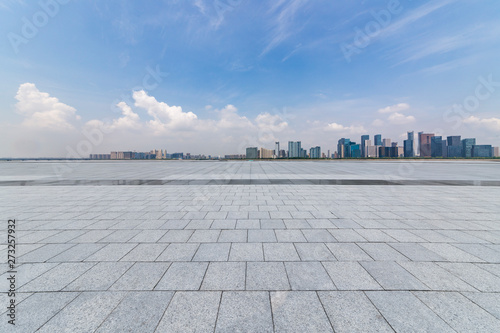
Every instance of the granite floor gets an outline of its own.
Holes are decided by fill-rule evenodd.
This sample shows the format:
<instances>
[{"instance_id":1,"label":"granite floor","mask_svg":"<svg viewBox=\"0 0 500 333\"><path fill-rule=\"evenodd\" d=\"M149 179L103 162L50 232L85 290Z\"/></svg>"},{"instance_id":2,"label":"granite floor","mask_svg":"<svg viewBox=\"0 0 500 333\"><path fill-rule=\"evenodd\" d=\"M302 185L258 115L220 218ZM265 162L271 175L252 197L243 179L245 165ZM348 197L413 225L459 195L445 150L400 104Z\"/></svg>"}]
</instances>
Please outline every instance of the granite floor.
<instances>
[{"instance_id":1,"label":"granite floor","mask_svg":"<svg viewBox=\"0 0 500 333\"><path fill-rule=\"evenodd\" d=\"M500 332L500 186L458 186L451 183L425 183L426 180L472 180L478 185L500 180L500 163L487 161L399 162L139 162L84 162L58 173L64 163L0 162L0 214L3 220L16 219L17 255L17 317L15 329L7 323L7 272L0 277L2 296L0 331L39 332L441 332ZM363 185L335 184L259 184L201 185L194 182L132 185L85 185L78 181L88 179L141 180L162 179L178 180L249 179L320 179L377 180L387 179L418 180L423 184L401 185L367 183ZM2 254L7 257L7 230L6 226L0 232ZM10 181L57 180L65 183L35 182L26 187ZM3 260L2 272L8 271Z\"/></svg>"}]
</instances>

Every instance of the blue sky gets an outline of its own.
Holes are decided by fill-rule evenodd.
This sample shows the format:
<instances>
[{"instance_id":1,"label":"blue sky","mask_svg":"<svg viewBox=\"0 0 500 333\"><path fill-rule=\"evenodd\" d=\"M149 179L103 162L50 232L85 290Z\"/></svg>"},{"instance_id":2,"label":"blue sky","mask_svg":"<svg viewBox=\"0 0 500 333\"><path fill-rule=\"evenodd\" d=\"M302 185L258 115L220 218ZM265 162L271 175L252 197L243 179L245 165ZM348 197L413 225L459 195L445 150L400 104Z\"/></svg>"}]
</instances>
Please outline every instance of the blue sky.
<instances>
[{"instance_id":1,"label":"blue sky","mask_svg":"<svg viewBox=\"0 0 500 333\"><path fill-rule=\"evenodd\" d=\"M77 150L82 155L128 149L144 151L155 149L210 154L242 153L246 146L274 147L274 141L302 140L304 148L318 145L333 151L339 138L348 137L357 142L362 134L380 134L401 144L406 130L477 138L479 143L500 145L500 23L500 1L447 0L425 1L396 0L382 1L280 0L266 3L246 0L94 1L44 0L40 2L5 0L0 2L0 70L0 123L1 137L0 156L65 156Z\"/></svg>"}]
</instances>

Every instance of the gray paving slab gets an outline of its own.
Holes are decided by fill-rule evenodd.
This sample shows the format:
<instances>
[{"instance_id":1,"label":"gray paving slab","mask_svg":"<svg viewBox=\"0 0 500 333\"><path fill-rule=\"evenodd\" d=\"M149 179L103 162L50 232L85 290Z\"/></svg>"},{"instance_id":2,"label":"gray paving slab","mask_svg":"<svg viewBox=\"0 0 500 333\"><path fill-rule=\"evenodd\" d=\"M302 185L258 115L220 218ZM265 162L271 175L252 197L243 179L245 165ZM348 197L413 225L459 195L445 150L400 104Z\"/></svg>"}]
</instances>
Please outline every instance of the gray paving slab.
<instances>
[{"instance_id":1,"label":"gray paving slab","mask_svg":"<svg viewBox=\"0 0 500 333\"><path fill-rule=\"evenodd\" d=\"M59 254L49 259L48 262L80 262L84 260L101 249L105 246L104 244L86 243L78 244Z\"/></svg>"},{"instance_id":2,"label":"gray paving slab","mask_svg":"<svg viewBox=\"0 0 500 333\"><path fill-rule=\"evenodd\" d=\"M372 258L376 261L405 261L409 260L408 258L388 245L387 243L358 243L358 246L366 252Z\"/></svg>"},{"instance_id":3,"label":"gray paving slab","mask_svg":"<svg viewBox=\"0 0 500 333\"><path fill-rule=\"evenodd\" d=\"M270 293L275 332L334 332L325 311L315 292L299 291L278 291Z\"/></svg>"},{"instance_id":4,"label":"gray paving slab","mask_svg":"<svg viewBox=\"0 0 500 333\"><path fill-rule=\"evenodd\" d=\"M191 261L199 247L199 244L195 243L171 243L156 259L156 261Z\"/></svg>"},{"instance_id":5,"label":"gray paving slab","mask_svg":"<svg viewBox=\"0 0 500 333\"><path fill-rule=\"evenodd\" d=\"M10 332L14 331L23 332L34 332L38 329L80 294L76 292L60 293L56 293L34 293L17 306L16 316L17 318L15 327L7 322L8 317L4 315L4 320L0 320L0 331L5 332Z\"/></svg>"},{"instance_id":6,"label":"gray paving slab","mask_svg":"<svg viewBox=\"0 0 500 333\"><path fill-rule=\"evenodd\" d=\"M19 258L19 262L24 263L29 263L44 262L60 254L65 251L74 246L74 244L47 244L30 252L20 257Z\"/></svg>"},{"instance_id":7,"label":"gray paving slab","mask_svg":"<svg viewBox=\"0 0 500 333\"><path fill-rule=\"evenodd\" d=\"M471 263L439 263L439 265L456 276L480 291L487 292L500 292L500 277L490 273Z\"/></svg>"},{"instance_id":8,"label":"gray paving slab","mask_svg":"<svg viewBox=\"0 0 500 333\"><path fill-rule=\"evenodd\" d=\"M38 332L45 332L49 333L62 332L90 332L95 331L119 303L126 294L119 292L87 292L81 294L40 328Z\"/></svg>"},{"instance_id":9,"label":"gray paving slab","mask_svg":"<svg viewBox=\"0 0 500 333\"><path fill-rule=\"evenodd\" d=\"M329 318L335 332L339 333L348 332L395 332L363 292L349 291L331 291L329 292L318 292L319 297Z\"/></svg>"},{"instance_id":10,"label":"gray paving slab","mask_svg":"<svg viewBox=\"0 0 500 333\"><path fill-rule=\"evenodd\" d=\"M183 243L188 241L188 240L192 235L194 231L192 230L170 230L161 238L160 238L159 242L176 243Z\"/></svg>"},{"instance_id":11,"label":"gray paving slab","mask_svg":"<svg viewBox=\"0 0 500 333\"><path fill-rule=\"evenodd\" d=\"M454 329L458 332L490 332L492 333L500 331L500 321L465 297L458 293L453 292L449 293L439 292L413 292L416 296Z\"/></svg>"},{"instance_id":12,"label":"gray paving slab","mask_svg":"<svg viewBox=\"0 0 500 333\"><path fill-rule=\"evenodd\" d=\"M500 296L496 293L471 292L462 292L462 294L489 313L495 317L500 320Z\"/></svg>"},{"instance_id":13,"label":"gray paving slab","mask_svg":"<svg viewBox=\"0 0 500 333\"><path fill-rule=\"evenodd\" d=\"M153 263L145 262L137 262L121 276L114 283L108 290L146 291L153 290L170 265L170 263L158 262Z\"/></svg>"},{"instance_id":14,"label":"gray paving slab","mask_svg":"<svg viewBox=\"0 0 500 333\"><path fill-rule=\"evenodd\" d=\"M362 262L361 264L376 281L386 290L428 290L429 288L407 271L395 262L389 261L374 261L370 262Z\"/></svg>"},{"instance_id":15,"label":"gray paving slab","mask_svg":"<svg viewBox=\"0 0 500 333\"><path fill-rule=\"evenodd\" d=\"M96 332L102 333L103 332L154 332L168 305L174 293L165 291L157 291L153 292L132 292L126 295L120 303L98 328Z\"/></svg>"},{"instance_id":16,"label":"gray paving slab","mask_svg":"<svg viewBox=\"0 0 500 333\"><path fill-rule=\"evenodd\" d=\"M132 263L126 262L102 262L98 263L64 288L65 291L105 291L129 269L132 265Z\"/></svg>"},{"instance_id":17,"label":"gray paving slab","mask_svg":"<svg viewBox=\"0 0 500 333\"><path fill-rule=\"evenodd\" d=\"M323 262L323 265L338 290L381 290L382 288L358 262Z\"/></svg>"},{"instance_id":18,"label":"gray paving slab","mask_svg":"<svg viewBox=\"0 0 500 333\"><path fill-rule=\"evenodd\" d=\"M246 264L243 262L210 262L201 286L201 290L244 290L245 286Z\"/></svg>"},{"instance_id":19,"label":"gray paving slab","mask_svg":"<svg viewBox=\"0 0 500 333\"><path fill-rule=\"evenodd\" d=\"M195 261L228 261L229 253L231 245L230 243L204 243L199 246L197 251L192 260Z\"/></svg>"},{"instance_id":20,"label":"gray paving slab","mask_svg":"<svg viewBox=\"0 0 500 333\"><path fill-rule=\"evenodd\" d=\"M304 261L335 261L336 259L330 251L325 245L324 243L294 243L301 260Z\"/></svg>"},{"instance_id":21,"label":"gray paving slab","mask_svg":"<svg viewBox=\"0 0 500 333\"><path fill-rule=\"evenodd\" d=\"M303 234L300 230L275 230L276 237L278 242L306 242L306 240Z\"/></svg>"},{"instance_id":22,"label":"gray paving slab","mask_svg":"<svg viewBox=\"0 0 500 333\"><path fill-rule=\"evenodd\" d=\"M154 290L199 290L207 269L208 263L204 262L173 262L156 286Z\"/></svg>"},{"instance_id":23,"label":"gray paving slab","mask_svg":"<svg viewBox=\"0 0 500 333\"><path fill-rule=\"evenodd\" d=\"M292 290L297 290L301 291L308 290L336 290L335 286L325 269L320 262L286 262L285 265L287 273Z\"/></svg>"},{"instance_id":24,"label":"gray paving slab","mask_svg":"<svg viewBox=\"0 0 500 333\"><path fill-rule=\"evenodd\" d=\"M415 296L407 291L370 291L365 293L395 331L400 332L455 332L452 328L430 309Z\"/></svg>"},{"instance_id":25,"label":"gray paving slab","mask_svg":"<svg viewBox=\"0 0 500 333\"><path fill-rule=\"evenodd\" d=\"M159 324L156 329L157 332L214 332L221 296L221 292L209 291L199 291L189 292L177 291L173 297Z\"/></svg>"},{"instance_id":26,"label":"gray paving slab","mask_svg":"<svg viewBox=\"0 0 500 333\"><path fill-rule=\"evenodd\" d=\"M254 242L252 243L263 242L277 242L276 236L274 230L272 229L261 229L257 230L248 230L248 242Z\"/></svg>"},{"instance_id":27,"label":"gray paving slab","mask_svg":"<svg viewBox=\"0 0 500 333\"><path fill-rule=\"evenodd\" d=\"M448 261L457 262L484 262L483 260L450 244L438 243L424 243L421 245L443 257Z\"/></svg>"},{"instance_id":28,"label":"gray paving slab","mask_svg":"<svg viewBox=\"0 0 500 333\"><path fill-rule=\"evenodd\" d=\"M112 261L112 262L120 260L122 258L134 248L139 244L133 243L112 243L114 244L109 244L85 259L85 261Z\"/></svg>"},{"instance_id":29,"label":"gray paving slab","mask_svg":"<svg viewBox=\"0 0 500 333\"><path fill-rule=\"evenodd\" d=\"M249 292L244 292L231 291L227 292L223 292L218 315L215 332L274 332L271 311L270 297L268 292L261 292L257 291Z\"/></svg>"},{"instance_id":30,"label":"gray paving slab","mask_svg":"<svg viewBox=\"0 0 500 333\"><path fill-rule=\"evenodd\" d=\"M247 230L221 230L220 236L219 237L218 242L230 242L243 243L247 241Z\"/></svg>"},{"instance_id":31,"label":"gray paving slab","mask_svg":"<svg viewBox=\"0 0 500 333\"><path fill-rule=\"evenodd\" d=\"M424 247L418 243L389 243L390 246L399 252L412 261L420 261L424 262L431 261L446 261L443 257L432 251Z\"/></svg>"},{"instance_id":32,"label":"gray paving slab","mask_svg":"<svg viewBox=\"0 0 500 333\"><path fill-rule=\"evenodd\" d=\"M300 259L295 247L293 243L264 243L263 246L264 253L264 257L265 261L299 261Z\"/></svg>"},{"instance_id":33,"label":"gray paving slab","mask_svg":"<svg viewBox=\"0 0 500 333\"><path fill-rule=\"evenodd\" d=\"M60 291L69 284L95 265L95 263L62 263L32 280L20 288L19 291L24 292Z\"/></svg>"},{"instance_id":34,"label":"gray paving slab","mask_svg":"<svg viewBox=\"0 0 500 333\"><path fill-rule=\"evenodd\" d=\"M262 243L233 243L231 246L229 261L264 261L263 248Z\"/></svg>"},{"instance_id":35,"label":"gray paving slab","mask_svg":"<svg viewBox=\"0 0 500 333\"><path fill-rule=\"evenodd\" d=\"M374 260L369 255L360 248L357 244L353 243L326 243L326 245L338 261L369 261Z\"/></svg>"},{"instance_id":36,"label":"gray paving slab","mask_svg":"<svg viewBox=\"0 0 500 333\"><path fill-rule=\"evenodd\" d=\"M283 262L248 262L246 272L246 290L265 290L263 291L271 290L275 291L280 290L290 290L290 286L285 268Z\"/></svg>"}]
</instances>

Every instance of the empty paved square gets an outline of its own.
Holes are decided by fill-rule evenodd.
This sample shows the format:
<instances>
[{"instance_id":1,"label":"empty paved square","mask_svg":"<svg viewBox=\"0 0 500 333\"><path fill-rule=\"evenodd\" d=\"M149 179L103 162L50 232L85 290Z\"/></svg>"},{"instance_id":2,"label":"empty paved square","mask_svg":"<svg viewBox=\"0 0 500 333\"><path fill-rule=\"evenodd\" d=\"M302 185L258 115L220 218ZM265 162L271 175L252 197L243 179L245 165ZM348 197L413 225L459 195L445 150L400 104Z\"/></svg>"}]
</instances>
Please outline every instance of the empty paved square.
<instances>
[{"instance_id":1,"label":"empty paved square","mask_svg":"<svg viewBox=\"0 0 500 333\"><path fill-rule=\"evenodd\" d=\"M25 332L107 332L118 331L151 332L414 332L423 331L456 332L499 332L500 325L500 163L491 161L378 161L190 162L186 161L16 162L0 162L0 199L2 220L16 219L17 261L17 328ZM7 268L3 264L1 280L3 309L7 306ZM4 309L0 331L10 331ZM0 231L4 253L6 251L6 228Z\"/></svg>"}]
</instances>

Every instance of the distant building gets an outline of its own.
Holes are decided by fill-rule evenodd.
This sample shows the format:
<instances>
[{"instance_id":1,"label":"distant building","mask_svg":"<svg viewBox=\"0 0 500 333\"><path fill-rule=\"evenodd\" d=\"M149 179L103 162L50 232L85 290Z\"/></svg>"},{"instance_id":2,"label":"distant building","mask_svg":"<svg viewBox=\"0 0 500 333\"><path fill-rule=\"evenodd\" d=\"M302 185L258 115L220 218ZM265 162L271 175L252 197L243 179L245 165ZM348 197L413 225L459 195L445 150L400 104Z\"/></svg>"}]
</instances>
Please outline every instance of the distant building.
<instances>
[{"instance_id":1,"label":"distant building","mask_svg":"<svg viewBox=\"0 0 500 333\"><path fill-rule=\"evenodd\" d=\"M431 137L431 157L442 157L442 145L443 139L442 141L442 136L435 136Z\"/></svg>"},{"instance_id":2,"label":"distant building","mask_svg":"<svg viewBox=\"0 0 500 333\"><path fill-rule=\"evenodd\" d=\"M280 156L279 157L280 153L280 144L279 142L275 142L275 146L274 155L275 158L279 158Z\"/></svg>"},{"instance_id":3,"label":"distant building","mask_svg":"<svg viewBox=\"0 0 500 333\"><path fill-rule=\"evenodd\" d=\"M364 157L365 157L366 154L365 149L365 143L368 139L369 141L369 135L362 135L361 138L361 156Z\"/></svg>"},{"instance_id":4,"label":"distant building","mask_svg":"<svg viewBox=\"0 0 500 333\"><path fill-rule=\"evenodd\" d=\"M374 145L377 146L382 146L382 138L381 134L378 134L374 136Z\"/></svg>"},{"instance_id":5,"label":"distant building","mask_svg":"<svg viewBox=\"0 0 500 333\"><path fill-rule=\"evenodd\" d=\"M258 148L256 147L248 147L250 148L246 148L246 158L249 159L257 159L259 154L258 153Z\"/></svg>"},{"instance_id":6,"label":"distant building","mask_svg":"<svg viewBox=\"0 0 500 333\"><path fill-rule=\"evenodd\" d=\"M274 156L274 150L262 148L260 148L260 152L259 157L262 159L272 159Z\"/></svg>"},{"instance_id":7,"label":"distant building","mask_svg":"<svg viewBox=\"0 0 500 333\"><path fill-rule=\"evenodd\" d=\"M434 134L428 134L421 132L419 132L419 153L420 157L431 157L431 138L434 137Z\"/></svg>"},{"instance_id":8,"label":"distant building","mask_svg":"<svg viewBox=\"0 0 500 333\"><path fill-rule=\"evenodd\" d=\"M458 158L463 156L462 151L461 136L448 136L447 139L447 157L450 158Z\"/></svg>"},{"instance_id":9,"label":"distant building","mask_svg":"<svg viewBox=\"0 0 500 333\"><path fill-rule=\"evenodd\" d=\"M360 158L361 156L361 146L362 145L353 143L354 144L349 145L349 157L354 158Z\"/></svg>"},{"instance_id":10,"label":"distant building","mask_svg":"<svg viewBox=\"0 0 500 333\"><path fill-rule=\"evenodd\" d=\"M490 145L473 145L471 151L472 158L473 157L482 157L489 158L493 157L492 154L492 146Z\"/></svg>"},{"instance_id":11,"label":"distant building","mask_svg":"<svg viewBox=\"0 0 500 333\"><path fill-rule=\"evenodd\" d=\"M338 158L345 158L350 157L348 154L348 150L347 148L350 144L350 139L342 138L339 141L338 139L337 150Z\"/></svg>"},{"instance_id":12,"label":"distant building","mask_svg":"<svg viewBox=\"0 0 500 333\"><path fill-rule=\"evenodd\" d=\"M387 138L384 138L383 141L383 146L386 147L391 147L391 139Z\"/></svg>"},{"instance_id":13,"label":"distant building","mask_svg":"<svg viewBox=\"0 0 500 333\"><path fill-rule=\"evenodd\" d=\"M93 160L107 160L111 159L111 154L90 154L89 158Z\"/></svg>"},{"instance_id":14,"label":"distant building","mask_svg":"<svg viewBox=\"0 0 500 333\"><path fill-rule=\"evenodd\" d=\"M244 159L245 157L245 155L239 154L235 154L231 155L225 155L224 158L227 159Z\"/></svg>"},{"instance_id":15,"label":"distant building","mask_svg":"<svg viewBox=\"0 0 500 333\"><path fill-rule=\"evenodd\" d=\"M476 144L476 139L474 138L467 138L462 140L462 157L468 158L472 157L472 146Z\"/></svg>"},{"instance_id":16,"label":"distant building","mask_svg":"<svg viewBox=\"0 0 500 333\"><path fill-rule=\"evenodd\" d=\"M183 159L184 157L184 153L175 153L171 154L171 159Z\"/></svg>"},{"instance_id":17,"label":"distant building","mask_svg":"<svg viewBox=\"0 0 500 333\"><path fill-rule=\"evenodd\" d=\"M407 140L404 140L403 144L404 156L405 157L415 157L414 143L414 133L413 131L411 132L407 132Z\"/></svg>"},{"instance_id":18,"label":"distant building","mask_svg":"<svg viewBox=\"0 0 500 333\"><path fill-rule=\"evenodd\" d=\"M288 157L291 158L298 158L303 157L302 154L303 156L301 145L301 141L295 141L297 142L289 141L288 144Z\"/></svg>"},{"instance_id":19,"label":"distant building","mask_svg":"<svg viewBox=\"0 0 500 333\"><path fill-rule=\"evenodd\" d=\"M321 158L321 148L318 146L310 148L310 158L313 159L317 159Z\"/></svg>"},{"instance_id":20,"label":"distant building","mask_svg":"<svg viewBox=\"0 0 500 333\"><path fill-rule=\"evenodd\" d=\"M493 147L493 157L500 157L500 147Z\"/></svg>"}]
</instances>

